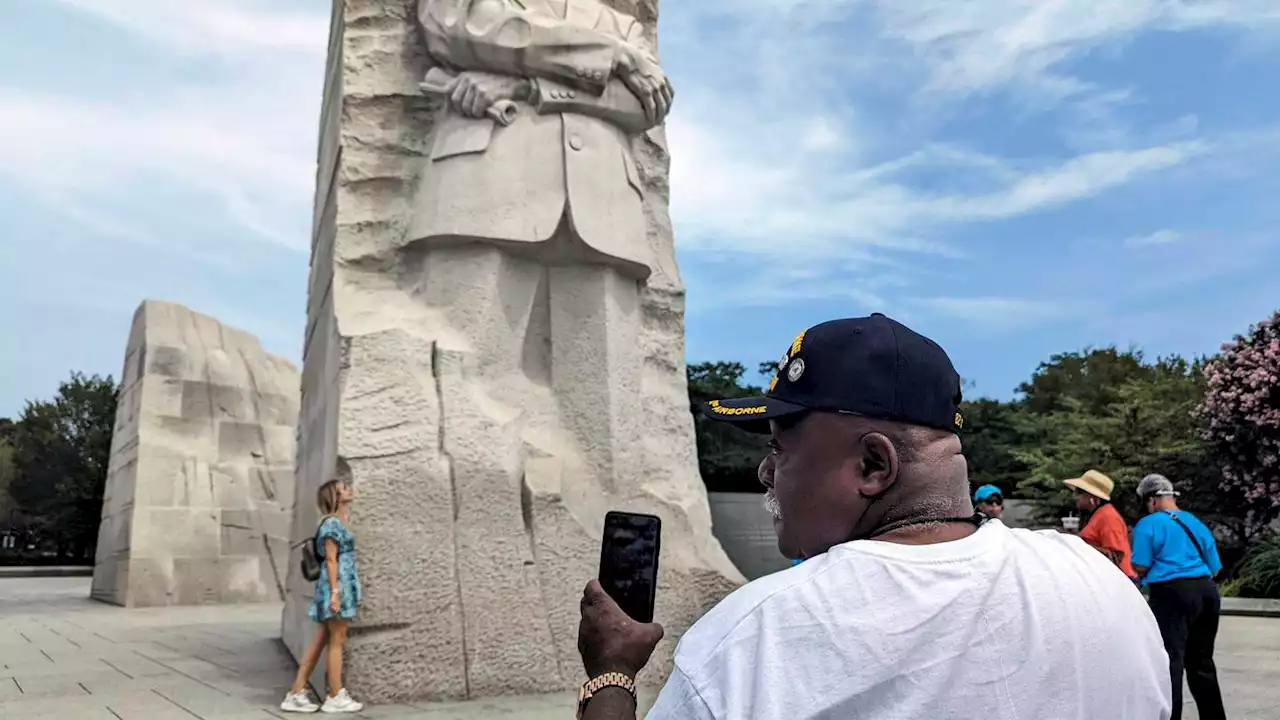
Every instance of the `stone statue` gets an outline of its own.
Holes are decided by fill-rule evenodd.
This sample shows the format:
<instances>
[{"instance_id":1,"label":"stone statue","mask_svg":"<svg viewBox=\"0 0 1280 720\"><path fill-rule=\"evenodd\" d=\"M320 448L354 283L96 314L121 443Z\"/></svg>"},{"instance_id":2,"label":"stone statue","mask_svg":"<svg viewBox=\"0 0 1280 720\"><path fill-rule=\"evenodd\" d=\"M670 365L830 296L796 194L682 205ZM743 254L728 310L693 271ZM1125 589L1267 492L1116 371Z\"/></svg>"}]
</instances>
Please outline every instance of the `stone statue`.
<instances>
[{"instance_id":1,"label":"stone statue","mask_svg":"<svg viewBox=\"0 0 1280 720\"><path fill-rule=\"evenodd\" d=\"M713 536L707 498L698 474L683 355L683 299L666 207L667 160L661 126L672 101L671 86L655 59L646 25L597 0L336 0L321 142L300 427L295 535L315 526L311 495L328 476L350 477L361 500L352 517L367 594L347 655L349 684L372 702L488 696L573 689L582 681L576 639L581 588L596 573L604 514L614 508L659 514L664 531L657 616L669 633L641 682L662 681L678 634L742 579ZM284 623L285 642L296 654L304 641L307 585L292 573ZM638 0L638 14L656 18L656 0Z\"/></svg>"},{"instance_id":2,"label":"stone statue","mask_svg":"<svg viewBox=\"0 0 1280 720\"><path fill-rule=\"evenodd\" d=\"M642 280L650 274L641 189L628 137L656 126L665 118L672 98L671 84L644 46L643 28L637 20L607 8L594 0L420 0L419 17L432 59L457 73L448 90L447 110L436 128L429 164L424 171L411 237L441 244L471 241L494 242L511 253L546 265L608 265L627 277ZM498 128L487 113L496 103L526 102L531 111Z\"/></svg>"}]
</instances>

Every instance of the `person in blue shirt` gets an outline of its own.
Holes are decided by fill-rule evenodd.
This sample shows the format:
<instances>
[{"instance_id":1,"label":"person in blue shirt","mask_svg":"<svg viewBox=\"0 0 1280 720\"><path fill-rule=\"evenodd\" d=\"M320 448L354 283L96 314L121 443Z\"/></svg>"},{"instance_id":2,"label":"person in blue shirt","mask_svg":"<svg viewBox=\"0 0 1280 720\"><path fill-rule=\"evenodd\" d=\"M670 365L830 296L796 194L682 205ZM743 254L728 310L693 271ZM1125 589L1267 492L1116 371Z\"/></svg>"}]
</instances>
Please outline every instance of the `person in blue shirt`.
<instances>
[{"instance_id":1,"label":"person in blue shirt","mask_svg":"<svg viewBox=\"0 0 1280 720\"><path fill-rule=\"evenodd\" d=\"M973 498L975 509L986 517L993 518L999 518L1003 511L1003 499L1001 490L995 485L987 484L979 487L975 492Z\"/></svg>"},{"instance_id":2,"label":"person in blue shirt","mask_svg":"<svg viewBox=\"0 0 1280 720\"><path fill-rule=\"evenodd\" d=\"M1188 684L1202 720L1226 720L1213 656L1221 603L1220 597L1214 578L1222 568L1213 532L1195 516L1178 508L1176 501L1178 494L1170 481L1162 475L1150 474L1139 483L1138 492L1148 514L1134 527L1132 541L1132 566L1149 589L1151 610L1157 621L1169 659L1173 694L1172 720L1181 719L1183 674L1185 668Z\"/></svg>"}]
</instances>

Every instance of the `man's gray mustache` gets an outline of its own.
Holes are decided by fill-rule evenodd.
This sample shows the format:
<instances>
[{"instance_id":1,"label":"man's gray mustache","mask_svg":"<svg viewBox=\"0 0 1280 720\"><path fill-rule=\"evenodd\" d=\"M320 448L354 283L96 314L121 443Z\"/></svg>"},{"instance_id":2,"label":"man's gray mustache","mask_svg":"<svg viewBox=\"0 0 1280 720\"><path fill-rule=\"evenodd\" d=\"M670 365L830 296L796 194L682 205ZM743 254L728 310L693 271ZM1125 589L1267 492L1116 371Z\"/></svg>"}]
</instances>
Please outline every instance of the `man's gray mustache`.
<instances>
[{"instance_id":1,"label":"man's gray mustache","mask_svg":"<svg viewBox=\"0 0 1280 720\"><path fill-rule=\"evenodd\" d=\"M764 496L763 504L765 509L775 518L781 518L780 504L772 491L767 491Z\"/></svg>"}]
</instances>

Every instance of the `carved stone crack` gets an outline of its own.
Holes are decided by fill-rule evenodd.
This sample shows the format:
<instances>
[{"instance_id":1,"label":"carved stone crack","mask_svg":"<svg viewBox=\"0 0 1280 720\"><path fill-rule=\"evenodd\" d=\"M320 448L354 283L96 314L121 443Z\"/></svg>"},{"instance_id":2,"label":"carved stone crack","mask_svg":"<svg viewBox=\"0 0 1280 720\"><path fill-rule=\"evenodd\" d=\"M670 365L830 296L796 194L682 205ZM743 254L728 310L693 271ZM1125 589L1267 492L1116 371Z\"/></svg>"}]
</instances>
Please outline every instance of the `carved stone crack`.
<instances>
[{"instance_id":1,"label":"carved stone crack","mask_svg":"<svg viewBox=\"0 0 1280 720\"><path fill-rule=\"evenodd\" d=\"M438 415L437 432L438 451L447 468L451 496L453 525L451 532L453 543L453 554L456 600L458 605L461 628L461 642L464 661L464 685L466 698L471 698L470 667L470 658L467 646L467 628L466 609L463 602L459 538L457 525L460 513L460 504L454 462L447 449L446 442L446 423L445 400L440 366L441 355L438 343L433 343L431 353L434 387L436 394Z\"/></svg>"}]
</instances>

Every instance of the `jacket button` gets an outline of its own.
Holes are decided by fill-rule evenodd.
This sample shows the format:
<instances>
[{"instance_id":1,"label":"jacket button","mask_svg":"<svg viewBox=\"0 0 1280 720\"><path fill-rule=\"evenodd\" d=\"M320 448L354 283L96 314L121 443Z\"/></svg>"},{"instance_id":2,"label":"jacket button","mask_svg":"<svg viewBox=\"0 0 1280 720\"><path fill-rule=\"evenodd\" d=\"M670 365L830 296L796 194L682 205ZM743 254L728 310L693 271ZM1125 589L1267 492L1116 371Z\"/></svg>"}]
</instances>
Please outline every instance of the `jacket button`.
<instances>
[{"instance_id":1,"label":"jacket button","mask_svg":"<svg viewBox=\"0 0 1280 720\"><path fill-rule=\"evenodd\" d=\"M575 134L570 136L569 140L569 144L572 149L576 151L581 150L584 144L583 139Z\"/></svg>"}]
</instances>

